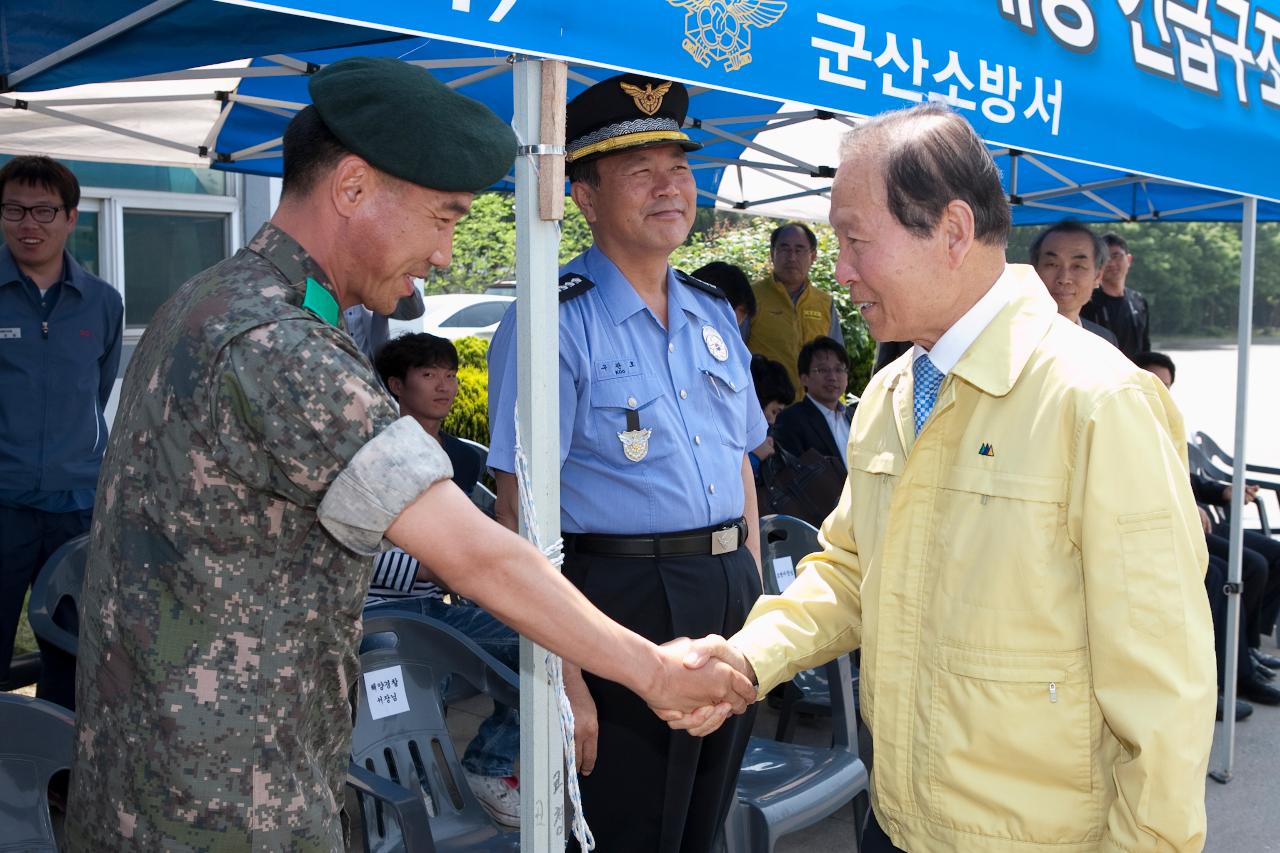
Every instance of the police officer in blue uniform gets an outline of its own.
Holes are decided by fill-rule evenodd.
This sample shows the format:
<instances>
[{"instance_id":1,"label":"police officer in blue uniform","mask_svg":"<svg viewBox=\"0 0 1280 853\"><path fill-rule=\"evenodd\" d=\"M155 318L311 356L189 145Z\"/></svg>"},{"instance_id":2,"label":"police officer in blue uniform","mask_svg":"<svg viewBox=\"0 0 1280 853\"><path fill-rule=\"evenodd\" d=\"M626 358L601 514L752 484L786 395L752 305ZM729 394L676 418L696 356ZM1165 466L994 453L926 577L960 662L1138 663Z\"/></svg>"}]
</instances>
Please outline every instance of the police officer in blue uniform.
<instances>
[{"instance_id":1,"label":"police officer in blue uniform","mask_svg":"<svg viewBox=\"0 0 1280 853\"><path fill-rule=\"evenodd\" d=\"M668 255L686 239L695 214L695 186L685 153L700 147L681 130L689 98L681 84L624 74L591 86L567 105L567 162L573 197L592 229L595 245L561 269L559 324L561 525L566 544L565 574L596 606L624 625L659 643L680 636L727 635L739 628L761 590L755 498L747 453L764 439L767 427L754 395L747 352L728 301L718 289L670 267ZM598 743L580 736L584 809L600 850L705 853L713 844L727 812L752 720L750 710L704 740L670 730L639 697L616 684L574 671L565 676L578 718L598 718ZM498 474L499 518L514 526L515 306L494 335L490 353L491 466Z\"/></svg>"}]
</instances>

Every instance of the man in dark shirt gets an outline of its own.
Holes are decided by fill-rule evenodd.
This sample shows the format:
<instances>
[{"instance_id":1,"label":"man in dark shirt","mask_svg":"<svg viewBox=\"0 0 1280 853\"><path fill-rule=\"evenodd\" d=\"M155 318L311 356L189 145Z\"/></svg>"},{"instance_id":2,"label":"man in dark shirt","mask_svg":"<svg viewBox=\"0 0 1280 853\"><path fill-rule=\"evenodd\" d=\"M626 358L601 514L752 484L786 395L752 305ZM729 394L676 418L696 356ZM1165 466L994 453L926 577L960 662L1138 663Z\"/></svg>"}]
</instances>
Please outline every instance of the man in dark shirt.
<instances>
[{"instance_id":1,"label":"man in dark shirt","mask_svg":"<svg viewBox=\"0 0 1280 853\"><path fill-rule=\"evenodd\" d=\"M438 441L448 456L453 468L452 481L468 496L482 475L481 457L475 448L450 435L441 431L441 425L449 413L459 388L457 373L459 364L456 348L451 341L434 335L419 333L399 336L384 344L375 354L374 365L380 377L398 403L401 415L414 417L425 431Z\"/></svg>"},{"instance_id":2,"label":"man in dark shirt","mask_svg":"<svg viewBox=\"0 0 1280 853\"><path fill-rule=\"evenodd\" d=\"M848 369L848 356L843 346L830 337L821 336L803 345L799 353L797 368L805 393L805 397L779 414L773 428L773 436L778 444L793 455L799 456L812 447L823 455L839 460L843 470L853 408L844 406Z\"/></svg>"},{"instance_id":3,"label":"man in dark shirt","mask_svg":"<svg viewBox=\"0 0 1280 853\"><path fill-rule=\"evenodd\" d=\"M1126 287L1125 281L1133 258L1123 237L1114 233L1106 233L1102 239L1106 244L1109 257L1103 267L1100 285L1093 293L1092 298L1080 311L1081 317L1107 328L1115 335L1119 348L1132 360L1138 353L1151 351L1149 331L1149 315L1147 302L1141 293Z\"/></svg>"},{"instance_id":4,"label":"man in dark shirt","mask_svg":"<svg viewBox=\"0 0 1280 853\"><path fill-rule=\"evenodd\" d=\"M1066 218L1050 226L1037 236L1030 247L1030 261L1057 305L1059 314L1118 347L1117 339L1108 329L1081 317L1081 308L1089 301L1100 278L1107 254L1105 242L1084 223Z\"/></svg>"}]
</instances>

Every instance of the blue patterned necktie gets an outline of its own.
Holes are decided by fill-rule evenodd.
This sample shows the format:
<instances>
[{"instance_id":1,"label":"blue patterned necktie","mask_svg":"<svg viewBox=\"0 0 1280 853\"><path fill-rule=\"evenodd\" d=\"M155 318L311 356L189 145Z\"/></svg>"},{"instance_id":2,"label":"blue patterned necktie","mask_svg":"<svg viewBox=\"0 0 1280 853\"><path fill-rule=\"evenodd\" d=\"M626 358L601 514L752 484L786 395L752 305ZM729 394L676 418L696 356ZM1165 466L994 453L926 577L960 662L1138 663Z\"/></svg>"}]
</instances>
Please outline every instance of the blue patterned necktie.
<instances>
[{"instance_id":1,"label":"blue patterned necktie","mask_svg":"<svg viewBox=\"0 0 1280 853\"><path fill-rule=\"evenodd\" d=\"M929 416L935 403L944 375L936 368L927 354L920 357L913 363L914 399L913 408L916 433L918 434Z\"/></svg>"}]
</instances>

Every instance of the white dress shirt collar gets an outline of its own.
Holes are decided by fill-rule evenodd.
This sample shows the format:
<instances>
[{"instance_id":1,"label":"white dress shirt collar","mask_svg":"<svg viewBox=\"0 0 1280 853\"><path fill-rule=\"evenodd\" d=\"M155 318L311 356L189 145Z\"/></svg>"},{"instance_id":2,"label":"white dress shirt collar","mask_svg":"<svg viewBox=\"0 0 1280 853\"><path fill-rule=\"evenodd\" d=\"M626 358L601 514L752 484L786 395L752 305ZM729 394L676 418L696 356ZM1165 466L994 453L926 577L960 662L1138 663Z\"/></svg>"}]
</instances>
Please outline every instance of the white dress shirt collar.
<instances>
[{"instance_id":1,"label":"white dress shirt collar","mask_svg":"<svg viewBox=\"0 0 1280 853\"><path fill-rule=\"evenodd\" d=\"M927 354L934 366L944 375L950 373L963 355L1003 308L1019 294L1015 276L1011 274L1010 268L1007 264L1001 275L981 298L939 338L931 350L925 350L917 344L913 347L912 364L922 355Z\"/></svg>"}]
</instances>

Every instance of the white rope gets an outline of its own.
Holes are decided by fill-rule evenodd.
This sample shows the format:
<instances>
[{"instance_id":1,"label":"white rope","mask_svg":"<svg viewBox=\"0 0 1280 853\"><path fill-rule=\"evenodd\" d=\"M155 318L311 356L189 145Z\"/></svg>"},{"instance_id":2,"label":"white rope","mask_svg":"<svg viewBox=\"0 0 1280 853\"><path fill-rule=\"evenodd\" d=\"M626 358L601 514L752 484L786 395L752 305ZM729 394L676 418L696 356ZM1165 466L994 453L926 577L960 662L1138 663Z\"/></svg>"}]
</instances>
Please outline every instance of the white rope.
<instances>
[{"instance_id":1,"label":"white rope","mask_svg":"<svg viewBox=\"0 0 1280 853\"><path fill-rule=\"evenodd\" d=\"M594 838L584 816L576 768L576 754L574 736L574 715L564 687L562 661L558 655L547 652L545 661L548 679L558 699L565 760L566 787L572 810L572 831L583 851L592 851L595 847ZM544 546L540 540L536 511L529 488L528 461L520 442L519 418L517 413L515 420L515 436L514 457L520 507L530 539L556 569L560 570L563 563L563 539L558 537L550 546Z\"/></svg>"}]
</instances>

